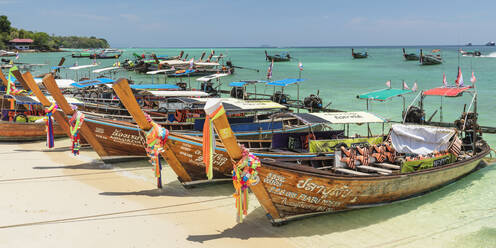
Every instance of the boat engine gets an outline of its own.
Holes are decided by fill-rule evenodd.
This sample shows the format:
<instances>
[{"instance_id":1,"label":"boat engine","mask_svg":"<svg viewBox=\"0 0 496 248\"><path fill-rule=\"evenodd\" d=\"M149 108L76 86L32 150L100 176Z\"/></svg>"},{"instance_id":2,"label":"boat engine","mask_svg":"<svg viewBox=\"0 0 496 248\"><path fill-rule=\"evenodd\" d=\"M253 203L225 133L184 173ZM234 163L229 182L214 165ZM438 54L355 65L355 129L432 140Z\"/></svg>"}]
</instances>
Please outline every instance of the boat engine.
<instances>
[{"instance_id":1,"label":"boat engine","mask_svg":"<svg viewBox=\"0 0 496 248\"><path fill-rule=\"evenodd\" d=\"M458 120L455 120L454 125L460 130L464 130L466 135L463 139L463 143L466 144L472 144L474 139L474 135L482 136L482 131L479 125L477 124L478 114L473 112L464 112Z\"/></svg>"},{"instance_id":2,"label":"boat engine","mask_svg":"<svg viewBox=\"0 0 496 248\"><path fill-rule=\"evenodd\" d=\"M201 88L204 92L215 95L216 93L217 95L217 89L216 91L213 87L213 84L210 82L202 82L201 84Z\"/></svg>"},{"instance_id":3,"label":"boat engine","mask_svg":"<svg viewBox=\"0 0 496 248\"><path fill-rule=\"evenodd\" d=\"M404 114L403 117L407 123L414 123L421 124L424 119L425 121L425 114L423 110L422 110L418 107L413 106L408 109L406 115L406 119Z\"/></svg>"},{"instance_id":4,"label":"boat engine","mask_svg":"<svg viewBox=\"0 0 496 248\"><path fill-rule=\"evenodd\" d=\"M185 82L179 82L175 84L177 85L177 86L181 88L181 90L186 90L187 88L187 83Z\"/></svg>"},{"instance_id":5,"label":"boat engine","mask_svg":"<svg viewBox=\"0 0 496 248\"><path fill-rule=\"evenodd\" d=\"M290 98L285 94L281 93L283 92L277 91L277 92L276 91L272 97L271 95L271 101L278 102L276 103L286 104L288 99Z\"/></svg>"},{"instance_id":6,"label":"boat engine","mask_svg":"<svg viewBox=\"0 0 496 248\"><path fill-rule=\"evenodd\" d=\"M304 106L309 108L316 109L321 109L322 107L322 99L317 95L311 94L310 96L306 97L305 96L304 102Z\"/></svg>"},{"instance_id":7,"label":"boat engine","mask_svg":"<svg viewBox=\"0 0 496 248\"><path fill-rule=\"evenodd\" d=\"M230 96L234 98L241 99L243 99L244 93L244 88L242 87L233 87L230 92Z\"/></svg>"}]
</instances>

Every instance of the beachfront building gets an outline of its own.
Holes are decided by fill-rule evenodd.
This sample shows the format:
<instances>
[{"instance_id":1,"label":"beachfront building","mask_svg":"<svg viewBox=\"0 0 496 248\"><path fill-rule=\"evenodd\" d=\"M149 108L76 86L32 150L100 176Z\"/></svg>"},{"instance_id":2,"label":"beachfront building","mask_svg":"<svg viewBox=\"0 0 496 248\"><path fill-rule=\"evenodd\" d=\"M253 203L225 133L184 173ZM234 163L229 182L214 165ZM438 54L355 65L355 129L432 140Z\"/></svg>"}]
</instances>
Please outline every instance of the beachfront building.
<instances>
[{"instance_id":1,"label":"beachfront building","mask_svg":"<svg viewBox=\"0 0 496 248\"><path fill-rule=\"evenodd\" d=\"M25 39L15 38L17 39L10 40L9 43L9 49L14 50L30 50L34 41L31 39Z\"/></svg>"}]
</instances>

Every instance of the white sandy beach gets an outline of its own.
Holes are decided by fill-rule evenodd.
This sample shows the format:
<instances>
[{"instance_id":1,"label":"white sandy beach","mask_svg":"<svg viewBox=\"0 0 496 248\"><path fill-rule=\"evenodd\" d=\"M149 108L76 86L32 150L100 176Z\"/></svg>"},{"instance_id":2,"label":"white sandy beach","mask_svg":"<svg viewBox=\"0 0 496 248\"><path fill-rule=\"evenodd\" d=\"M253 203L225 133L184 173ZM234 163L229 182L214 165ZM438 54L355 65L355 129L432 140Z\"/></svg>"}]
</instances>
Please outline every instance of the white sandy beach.
<instances>
[{"instance_id":1,"label":"white sandy beach","mask_svg":"<svg viewBox=\"0 0 496 248\"><path fill-rule=\"evenodd\" d=\"M0 143L0 247L426 247L494 247L496 243L496 192L480 186L487 180L494 182L496 178L496 170L492 167L481 170L460 181L441 190L416 199L388 206L317 217L293 222L281 227L272 227L254 196L250 198L250 212L243 224L236 224L232 185L230 183L200 186L192 189L183 189L168 166L164 168L165 181L163 190L156 189L152 171L146 161L121 164L114 166L98 162L95 152L83 149L80 156L74 158L68 149L47 152L43 142L29 143ZM484 198L488 205L474 206L470 198ZM68 147L69 140L56 140L56 147Z\"/></svg>"}]
</instances>

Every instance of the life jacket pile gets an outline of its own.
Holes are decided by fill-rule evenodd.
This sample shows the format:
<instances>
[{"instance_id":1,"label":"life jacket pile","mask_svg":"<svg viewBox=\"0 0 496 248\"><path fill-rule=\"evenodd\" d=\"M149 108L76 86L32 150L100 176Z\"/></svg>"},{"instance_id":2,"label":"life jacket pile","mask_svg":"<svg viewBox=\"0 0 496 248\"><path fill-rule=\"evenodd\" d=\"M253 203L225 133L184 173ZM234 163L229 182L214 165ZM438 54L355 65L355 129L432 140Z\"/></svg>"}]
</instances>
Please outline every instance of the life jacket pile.
<instances>
[{"instance_id":1,"label":"life jacket pile","mask_svg":"<svg viewBox=\"0 0 496 248\"><path fill-rule=\"evenodd\" d=\"M390 144L385 142L385 143L374 145L370 147L364 146L359 146L347 148L343 146L341 146L342 157L341 157L340 161L346 164L349 168L356 169L356 164L368 165L372 162L377 162L381 163L387 161L394 163L396 159L396 152L394 148Z\"/></svg>"}]
</instances>

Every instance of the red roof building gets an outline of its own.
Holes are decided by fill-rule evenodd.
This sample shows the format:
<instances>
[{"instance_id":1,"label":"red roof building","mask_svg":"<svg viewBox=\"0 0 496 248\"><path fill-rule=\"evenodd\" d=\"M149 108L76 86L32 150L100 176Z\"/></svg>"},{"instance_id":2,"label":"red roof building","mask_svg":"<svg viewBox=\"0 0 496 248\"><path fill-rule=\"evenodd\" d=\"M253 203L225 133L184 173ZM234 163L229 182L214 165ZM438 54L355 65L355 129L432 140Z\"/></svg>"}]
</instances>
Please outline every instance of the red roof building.
<instances>
[{"instance_id":1,"label":"red roof building","mask_svg":"<svg viewBox=\"0 0 496 248\"><path fill-rule=\"evenodd\" d=\"M15 38L17 39L10 40L9 43L9 49L14 50L27 50L31 49L31 46L34 41L31 39L25 39Z\"/></svg>"},{"instance_id":2,"label":"red roof building","mask_svg":"<svg viewBox=\"0 0 496 248\"><path fill-rule=\"evenodd\" d=\"M11 43L30 43L28 44L35 42L31 39L23 39L18 38L8 41Z\"/></svg>"}]
</instances>

